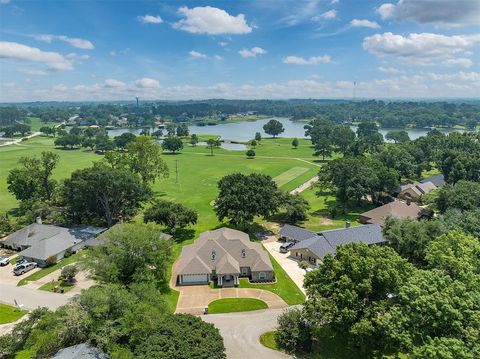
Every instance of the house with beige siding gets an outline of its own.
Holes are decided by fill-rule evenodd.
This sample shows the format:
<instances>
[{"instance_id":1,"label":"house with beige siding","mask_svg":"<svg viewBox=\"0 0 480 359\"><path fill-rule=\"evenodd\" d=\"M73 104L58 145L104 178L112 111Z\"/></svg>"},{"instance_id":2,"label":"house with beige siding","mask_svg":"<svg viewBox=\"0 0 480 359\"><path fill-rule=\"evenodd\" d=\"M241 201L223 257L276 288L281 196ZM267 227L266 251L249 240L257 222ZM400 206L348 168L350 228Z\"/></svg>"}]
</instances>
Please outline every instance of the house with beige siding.
<instances>
[{"instance_id":1,"label":"house with beige siding","mask_svg":"<svg viewBox=\"0 0 480 359\"><path fill-rule=\"evenodd\" d=\"M221 228L216 230L203 232L194 243L184 246L178 262L177 285L206 284L214 280L219 287L238 286L240 277L246 277L255 282L268 282L274 280L274 271L268 254L259 243L250 242L248 234L240 231L228 228Z\"/></svg>"}]
</instances>

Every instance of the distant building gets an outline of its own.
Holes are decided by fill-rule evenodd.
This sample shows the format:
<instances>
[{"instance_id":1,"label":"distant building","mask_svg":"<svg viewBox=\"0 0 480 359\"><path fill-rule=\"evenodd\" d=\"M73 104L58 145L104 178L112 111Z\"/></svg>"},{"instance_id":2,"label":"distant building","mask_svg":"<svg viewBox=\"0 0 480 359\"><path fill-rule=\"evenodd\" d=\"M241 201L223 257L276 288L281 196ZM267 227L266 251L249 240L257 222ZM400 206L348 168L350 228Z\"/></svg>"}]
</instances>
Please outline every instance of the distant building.
<instances>
[{"instance_id":1,"label":"distant building","mask_svg":"<svg viewBox=\"0 0 480 359\"><path fill-rule=\"evenodd\" d=\"M18 255L36 263L42 267L55 263L63 258L67 252L73 253L85 247L95 245L97 235L105 230L105 228L84 226L72 228L68 228L52 225L43 225L39 219L38 221L7 236L0 244L2 247L20 251Z\"/></svg>"},{"instance_id":2,"label":"distant building","mask_svg":"<svg viewBox=\"0 0 480 359\"><path fill-rule=\"evenodd\" d=\"M407 184L401 186L397 197L404 199L409 198L416 201L423 195L437 189L437 186L430 181L420 183L418 182L411 182Z\"/></svg>"},{"instance_id":3,"label":"distant building","mask_svg":"<svg viewBox=\"0 0 480 359\"><path fill-rule=\"evenodd\" d=\"M391 216L399 218L405 218L416 219L420 217L423 209L409 199L408 198L405 202L401 201L394 201L373 209L369 211L362 213L359 218L360 222L364 224L378 224L383 226L386 217Z\"/></svg>"},{"instance_id":4,"label":"distant building","mask_svg":"<svg viewBox=\"0 0 480 359\"><path fill-rule=\"evenodd\" d=\"M438 174L426 178L420 181L422 183L430 182L434 184L437 187L443 187L445 184L444 174Z\"/></svg>"},{"instance_id":5,"label":"distant building","mask_svg":"<svg viewBox=\"0 0 480 359\"><path fill-rule=\"evenodd\" d=\"M290 256L301 261L307 261L311 264L316 265L320 263L327 254L335 255L337 247L340 245L352 243L366 243L367 245L382 244L386 242L382 234L381 227L377 224L366 225L351 227L348 224L346 228L335 229L317 232L310 231L296 226L286 225L282 228L281 235L282 237L295 242L295 245L290 248Z\"/></svg>"}]
</instances>

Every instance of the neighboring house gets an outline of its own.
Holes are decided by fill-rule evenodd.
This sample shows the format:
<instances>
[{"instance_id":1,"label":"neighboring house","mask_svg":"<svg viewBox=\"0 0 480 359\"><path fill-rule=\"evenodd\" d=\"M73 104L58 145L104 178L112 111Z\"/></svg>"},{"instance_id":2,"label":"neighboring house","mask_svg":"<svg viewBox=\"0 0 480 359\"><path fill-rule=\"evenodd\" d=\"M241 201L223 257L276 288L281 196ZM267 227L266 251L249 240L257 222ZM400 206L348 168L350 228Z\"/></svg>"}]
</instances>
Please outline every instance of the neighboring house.
<instances>
[{"instance_id":1,"label":"neighboring house","mask_svg":"<svg viewBox=\"0 0 480 359\"><path fill-rule=\"evenodd\" d=\"M66 252L74 253L79 250L87 246L91 246L96 244L96 240L95 236L105 230L104 228L83 226L83 227L68 228L52 225L45 225L40 223L34 223L15 232L6 237L0 244L3 247L15 250L20 251L18 255L36 263L42 267L55 263L63 258Z\"/></svg>"},{"instance_id":2,"label":"neighboring house","mask_svg":"<svg viewBox=\"0 0 480 359\"><path fill-rule=\"evenodd\" d=\"M359 221L364 224L378 224L383 226L386 217L391 216L399 218L406 218L417 219L421 215L422 209L415 203L407 199L405 202L401 201L394 201L373 209L369 211L362 213L359 218Z\"/></svg>"},{"instance_id":3,"label":"neighboring house","mask_svg":"<svg viewBox=\"0 0 480 359\"><path fill-rule=\"evenodd\" d=\"M303 228L288 224L285 224L280 231L280 238L287 241L296 243L316 236L318 235L314 232L310 231Z\"/></svg>"},{"instance_id":4,"label":"neighboring house","mask_svg":"<svg viewBox=\"0 0 480 359\"><path fill-rule=\"evenodd\" d=\"M248 234L237 230L226 228L221 228L216 230L203 232L194 243L183 247L178 263L177 281L178 285L205 284L215 280L218 286L235 286L239 284L239 277L247 277L254 282L270 281L274 280L274 271L268 254L259 243L250 242Z\"/></svg>"},{"instance_id":5,"label":"neighboring house","mask_svg":"<svg viewBox=\"0 0 480 359\"><path fill-rule=\"evenodd\" d=\"M404 199L408 197L413 200L418 200L422 195L427 193L438 188L436 185L430 181L426 181L424 182L413 182L406 185L402 185L399 192L398 197Z\"/></svg>"},{"instance_id":6,"label":"neighboring house","mask_svg":"<svg viewBox=\"0 0 480 359\"><path fill-rule=\"evenodd\" d=\"M369 224L367 225L330 230L322 231L318 233L295 227L302 230L297 233L310 232L310 238L304 239L296 238L297 242L294 246L290 248L290 256L298 260L304 260L315 265L320 263L327 254L335 254L338 245L363 242L369 245L386 243L380 225L376 224Z\"/></svg>"},{"instance_id":7,"label":"neighboring house","mask_svg":"<svg viewBox=\"0 0 480 359\"><path fill-rule=\"evenodd\" d=\"M87 343L80 344L69 347L62 349L55 354L51 359L107 359L110 357L99 349Z\"/></svg>"},{"instance_id":8,"label":"neighboring house","mask_svg":"<svg viewBox=\"0 0 480 359\"><path fill-rule=\"evenodd\" d=\"M437 188L441 187L445 185L445 180L443 174L438 174L426 178L420 181L421 183L430 182L434 184Z\"/></svg>"}]
</instances>

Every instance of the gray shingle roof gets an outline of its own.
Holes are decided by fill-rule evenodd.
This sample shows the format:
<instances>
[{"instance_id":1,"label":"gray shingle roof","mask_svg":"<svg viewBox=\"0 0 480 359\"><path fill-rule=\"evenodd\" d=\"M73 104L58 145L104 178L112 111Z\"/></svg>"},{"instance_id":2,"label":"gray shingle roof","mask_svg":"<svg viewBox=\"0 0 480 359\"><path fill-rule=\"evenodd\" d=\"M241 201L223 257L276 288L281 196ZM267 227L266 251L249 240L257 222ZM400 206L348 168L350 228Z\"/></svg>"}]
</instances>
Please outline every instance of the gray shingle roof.
<instances>
[{"instance_id":1,"label":"gray shingle roof","mask_svg":"<svg viewBox=\"0 0 480 359\"><path fill-rule=\"evenodd\" d=\"M310 238L297 243L291 247L290 251L294 251L297 249L308 249L322 260L326 254L335 254L337 246L346 244L363 242L369 245L387 242L383 237L380 225L376 224L369 224L360 226L323 231Z\"/></svg>"},{"instance_id":2,"label":"gray shingle roof","mask_svg":"<svg viewBox=\"0 0 480 359\"><path fill-rule=\"evenodd\" d=\"M282 228L280 232L280 236L288 238L297 241L302 241L316 236L316 233L312 231L307 230L303 228L287 224L285 224Z\"/></svg>"},{"instance_id":3,"label":"gray shingle roof","mask_svg":"<svg viewBox=\"0 0 480 359\"><path fill-rule=\"evenodd\" d=\"M426 178L420 181L422 182L420 183L431 182L437 187L441 187L445 185L445 182L443 174L438 174Z\"/></svg>"},{"instance_id":4,"label":"gray shingle roof","mask_svg":"<svg viewBox=\"0 0 480 359\"><path fill-rule=\"evenodd\" d=\"M103 352L99 349L87 343L83 343L66 348L62 349L55 354L52 358L55 359L109 359L108 355Z\"/></svg>"},{"instance_id":5,"label":"gray shingle roof","mask_svg":"<svg viewBox=\"0 0 480 359\"><path fill-rule=\"evenodd\" d=\"M378 224L383 225L386 217L390 215L391 216L399 218L409 218L416 219L421 212L421 208L413 202L409 204L401 201L394 201L384 205L365 212L360 215L362 221L362 219L371 224Z\"/></svg>"}]
</instances>

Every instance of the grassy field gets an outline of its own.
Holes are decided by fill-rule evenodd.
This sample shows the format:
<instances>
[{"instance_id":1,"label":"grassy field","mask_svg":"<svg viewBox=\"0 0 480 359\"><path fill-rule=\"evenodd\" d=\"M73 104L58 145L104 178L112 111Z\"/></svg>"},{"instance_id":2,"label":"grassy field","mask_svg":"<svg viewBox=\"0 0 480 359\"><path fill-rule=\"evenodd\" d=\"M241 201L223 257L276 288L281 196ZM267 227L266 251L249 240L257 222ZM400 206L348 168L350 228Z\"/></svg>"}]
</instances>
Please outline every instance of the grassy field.
<instances>
[{"instance_id":1,"label":"grassy field","mask_svg":"<svg viewBox=\"0 0 480 359\"><path fill-rule=\"evenodd\" d=\"M57 287L65 293L72 289L74 286L73 284L69 284L62 281L55 281L47 283L39 288L39 290L54 292L55 287Z\"/></svg>"},{"instance_id":2,"label":"grassy field","mask_svg":"<svg viewBox=\"0 0 480 359\"><path fill-rule=\"evenodd\" d=\"M4 324L14 322L16 321L29 312L26 310L19 311L16 307L11 306L3 304L0 303L0 324Z\"/></svg>"},{"instance_id":3,"label":"grassy field","mask_svg":"<svg viewBox=\"0 0 480 359\"><path fill-rule=\"evenodd\" d=\"M305 296L293 281L273 257L270 255L271 260L277 281L276 283L268 284L254 283L250 283L247 278L240 278L239 288L253 288L267 290L272 292L276 294L282 298L288 305L296 305L301 304L305 302Z\"/></svg>"},{"instance_id":4,"label":"grassy field","mask_svg":"<svg viewBox=\"0 0 480 359\"><path fill-rule=\"evenodd\" d=\"M84 252L79 252L74 254L67 258L65 258L53 265L45 268L43 268L36 272L20 280L17 284L17 286L21 286L25 285L29 282L38 280L55 271L75 262L76 262L80 259Z\"/></svg>"},{"instance_id":5,"label":"grassy field","mask_svg":"<svg viewBox=\"0 0 480 359\"><path fill-rule=\"evenodd\" d=\"M250 298L228 298L216 300L212 302L208 305L208 309L210 314L226 313L235 312L252 311L256 310L267 309L268 305L264 302L262 300Z\"/></svg>"}]
</instances>

